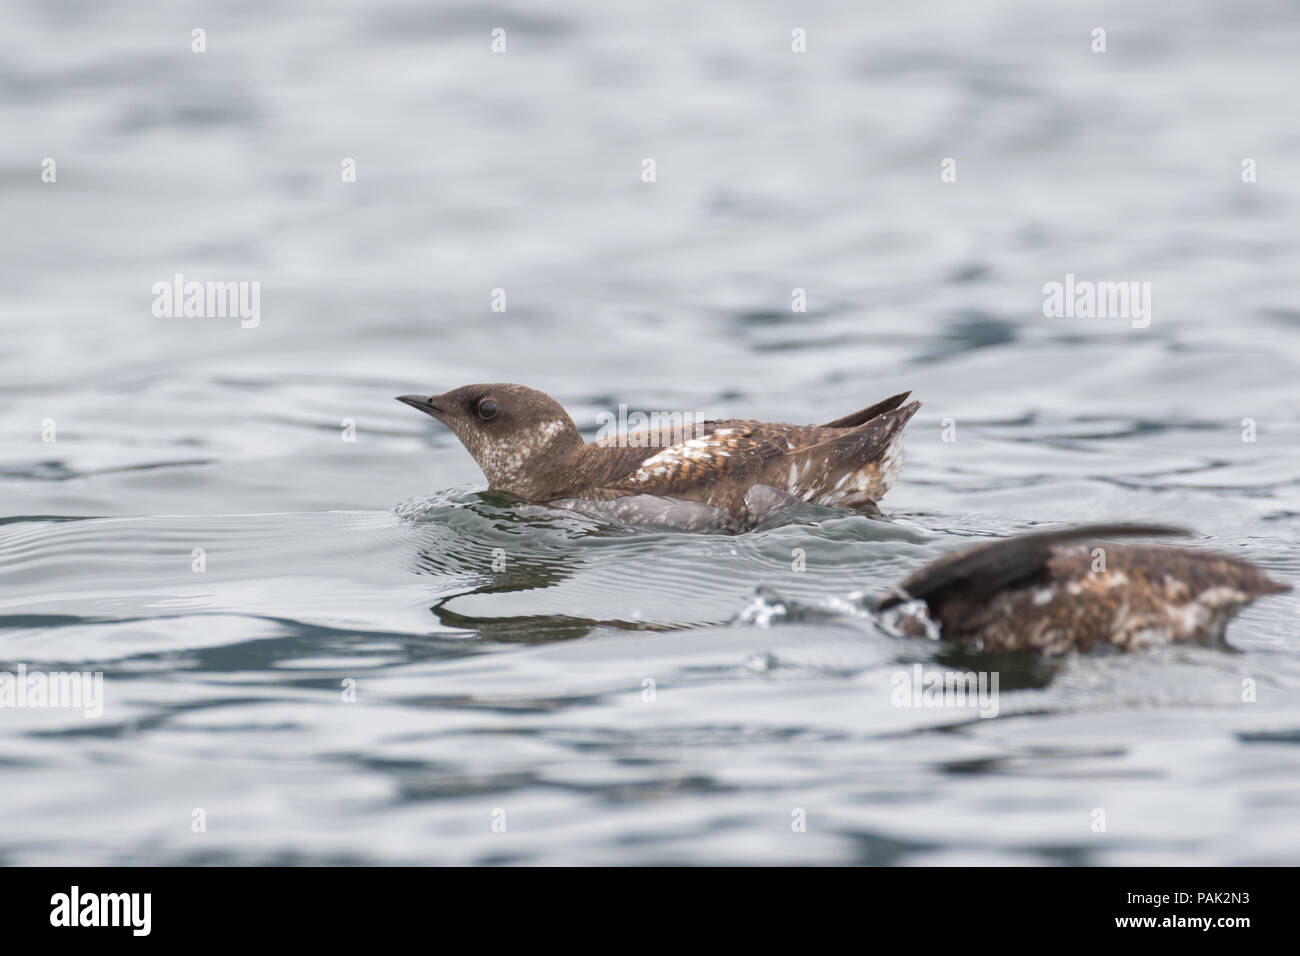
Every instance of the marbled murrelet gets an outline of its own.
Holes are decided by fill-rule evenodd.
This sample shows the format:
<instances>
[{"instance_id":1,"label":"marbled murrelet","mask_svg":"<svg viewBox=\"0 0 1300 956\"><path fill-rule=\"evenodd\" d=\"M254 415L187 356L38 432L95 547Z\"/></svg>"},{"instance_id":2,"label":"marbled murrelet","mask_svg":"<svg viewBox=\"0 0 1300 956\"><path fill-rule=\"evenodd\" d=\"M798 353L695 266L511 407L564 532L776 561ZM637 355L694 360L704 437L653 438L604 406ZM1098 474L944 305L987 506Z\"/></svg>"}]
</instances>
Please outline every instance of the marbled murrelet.
<instances>
[{"instance_id":1,"label":"marbled murrelet","mask_svg":"<svg viewBox=\"0 0 1300 956\"><path fill-rule=\"evenodd\" d=\"M482 469L491 487L537 503L570 499L601 501L644 494L705 504L741 521L749 517L746 495L762 485L816 504L870 512L893 482L902 463L901 432L920 404L904 404L910 392L894 396L863 410L819 426L737 420L707 421L665 444L584 442L574 422L560 405L544 393L516 384L472 384L434 396L408 395L397 398L448 425Z\"/></svg>"},{"instance_id":2,"label":"marbled murrelet","mask_svg":"<svg viewBox=\"0 0 1300 956\"><path fill-rule=\"evenodd\" d=\"M992 651L1030 651L1052 654L1107 645L1128 650L1154 645L1187 642L1207 644L1221 641L1230 618L1257 597L1291 590L1244 560L1206 550L1168 546L1107 543L1117 537L1179 535L1188 532L1163 526L1115 524L1090 526L1023 535L958 551L933 562L906 578L877 605L880 610L898 607L898 627L916 637L928 632L927 624L937 624L940 639Z\"/></svg>"}]
</instances>

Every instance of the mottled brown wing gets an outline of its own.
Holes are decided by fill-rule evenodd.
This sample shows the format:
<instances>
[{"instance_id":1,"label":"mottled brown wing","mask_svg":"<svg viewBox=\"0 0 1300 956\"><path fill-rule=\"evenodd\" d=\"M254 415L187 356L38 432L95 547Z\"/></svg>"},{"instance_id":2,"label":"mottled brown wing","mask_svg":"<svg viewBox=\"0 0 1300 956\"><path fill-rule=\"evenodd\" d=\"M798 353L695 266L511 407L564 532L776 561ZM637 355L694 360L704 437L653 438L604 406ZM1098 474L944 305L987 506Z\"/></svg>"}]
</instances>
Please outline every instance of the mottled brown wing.
<instances>
[{"instance_id":1,"label":"mottled brown wing","mask_svg":"<svg viewBox=\"0 0 1300 956\"><path fill-rule=\"evenodd\" d=\"M1112 558L1108 551L1107 568L1124 571L1130 579L1151 582L1168 595L1183 594L1182 601L1196 596L1212 605L1216 603L1215 589L1221 589L1229 603L1236 600L1229 592L1235 592L1248 598L1288 591L1290 586L1273 580L1255 565L1236 557L1208 550L1164 547L1153 545L1126 545ZM1049 568L1055 574L1078 578L1087 574L1091 558L1087 549L1056 549L1049 561Z\"/></svg>"},{"instance_id":2,"label":"mottled brown wing","mask_svg":"<svg viewBox=\"0 0 1300 956\"><path fill-rule=\"evenodd\" d=\"M715 428L703 437L660 449L640 462L635 470L602 483L604 487L632 494L642 493L671 496L686 494L708 484L751 477L760 473L765 466L785 453L785 448L761 435L754 424L734 424L729 427Z\"/></svg>"},{"instance_id":3,"label":"mottled brown wing","mask_svg":"<svg viewBox=\"0 0 1300 956\"><path fill-rule=\"evenodd\" d=\"M788 423L757 422L750 420L711 420L703 423L702 428L705 434L738 429L749 432L754 438L769 442L784 450L791 451L812 446L840 435L843 431L812 425L796 425Z\"/></svg>"}]
</instances>

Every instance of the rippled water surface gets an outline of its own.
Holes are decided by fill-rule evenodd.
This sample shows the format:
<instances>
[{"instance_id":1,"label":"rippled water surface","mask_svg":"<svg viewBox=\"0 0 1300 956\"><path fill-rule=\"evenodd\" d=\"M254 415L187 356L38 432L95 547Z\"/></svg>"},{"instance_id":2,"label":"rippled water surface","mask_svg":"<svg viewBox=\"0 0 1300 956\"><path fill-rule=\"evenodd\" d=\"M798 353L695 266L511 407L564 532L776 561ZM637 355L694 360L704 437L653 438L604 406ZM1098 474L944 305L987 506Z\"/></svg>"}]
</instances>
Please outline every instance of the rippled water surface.
<instances>
[{"instance_id":1,"label":"rippled water surface","mask_svg":"<svg viewBox=\"0 0 1300 956\"><path fill-rule=\"evenodd\" d=\"M1293 863L1300 859L1300 610L1294 594L1260 600L1230 628L1231 651L1190 648L1037 662L966 655L889 635L861 600L952 548L1036 527L1097 519L1185 523L1201 545L1252 559L1283 581L1300 580L1300 232L1300 130L1292 118L1300 15L1286 2L1073 5L928 3L865 9L839 4L659 4L235 3L203 8L26 1L0 12L0 671L102 671L105 712L0 708L0 863ZM599 412L629 407L801 422L826 421L908 388L925 404L906 432L908 462L879 519L793 508L740 535L646 531L485 493L481 474L450 433L391 398L476 381L520 381L554 394L593 438ZM1066 277L1152 283L1152 322L1043 318L1043 284ZM174 276L261 283L261 321L155 318L151 286ZM893 706L891 682L914 668L998 671L999 713ZM507 29L507 53L488 50L496 26ZM194 27L207 29L207 53L190 52ZM793 28L807 30L808 53L790 51ZM1107 28L1107 52L1089 50L1096 26Z\"/></svg>"}]
</instances>

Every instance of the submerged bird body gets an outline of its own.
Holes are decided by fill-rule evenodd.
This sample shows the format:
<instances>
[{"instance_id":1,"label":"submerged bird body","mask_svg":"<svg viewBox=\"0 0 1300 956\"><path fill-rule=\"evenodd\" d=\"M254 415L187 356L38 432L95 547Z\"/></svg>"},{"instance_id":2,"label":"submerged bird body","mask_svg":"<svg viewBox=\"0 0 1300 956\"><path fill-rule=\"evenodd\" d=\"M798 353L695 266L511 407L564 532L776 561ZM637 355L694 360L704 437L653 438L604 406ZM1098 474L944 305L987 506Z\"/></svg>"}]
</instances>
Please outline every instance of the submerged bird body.
<instances>
[{"instance_id":1,"label":"submerged bird body","mask_svg":"<svg viewBox=\"0 0 1300 956\"><path fill-rule=\"evenodd\" d=\"M993 651L1034 651L1051 654L1109 645L1127 650L1170 642L1219 643L1231 617L1257 597L1289 590L1246 561L1208 551L1178 547L1108 543L1101 539L1125 536L1161 536L1185 532L1158 526L1101 525L1021 536L967 549L934 562L907 578L878 607L905 606L900 624L906 633L920 633L924 624L911 600L925 603L924 615L938 626L941 639Z\"/></svg>"},{"instance_id":2,"label":"submerged bird body","mask_svg":"<svg viewBox=\"0 0 1300 956\"><path fill-rule=\"evenodd\" d=\"M586 443L565 409L544 393L515 384L469 385L440 395L398 398L447 424L479 464L492 487L538 503L572 498L600 502L642 494L704 504L739 519L749 514L753 489L765 486L815 504L870 511L894 480L902 463L901 432L920 404L905 404L907 392L819 427L740 420L709 421L650 435L639 433Z\"/></svg>"}]
</instances>

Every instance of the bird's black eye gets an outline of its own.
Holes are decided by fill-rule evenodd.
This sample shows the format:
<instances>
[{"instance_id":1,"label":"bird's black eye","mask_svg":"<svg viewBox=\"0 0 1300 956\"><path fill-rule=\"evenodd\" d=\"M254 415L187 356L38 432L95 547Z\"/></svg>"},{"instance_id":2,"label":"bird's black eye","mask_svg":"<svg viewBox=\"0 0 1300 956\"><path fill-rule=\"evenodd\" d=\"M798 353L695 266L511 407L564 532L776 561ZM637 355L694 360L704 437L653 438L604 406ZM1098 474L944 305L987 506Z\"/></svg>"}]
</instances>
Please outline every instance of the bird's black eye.
<instances>
[{"instance_id":1,"label":"bird's black eye","mask_svg":"<svg viewBox=\"0 0 1300 956\"><path fill-rule=\"evenodd\" d=\"M485 399L478 404L477 411L479 417L484 420L489 420L495 417L499 411L499 404L490 399Z\"/></svg>"}]
</instances>

